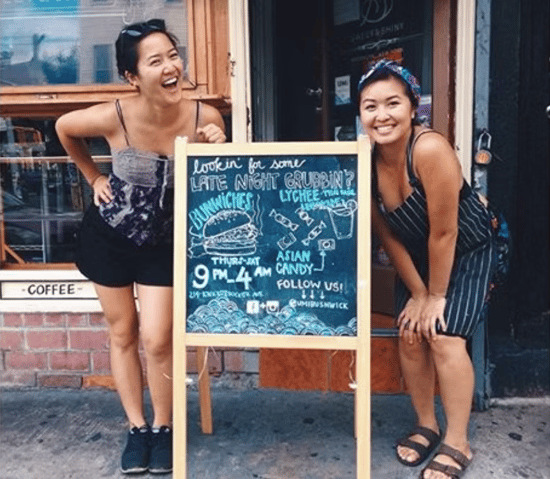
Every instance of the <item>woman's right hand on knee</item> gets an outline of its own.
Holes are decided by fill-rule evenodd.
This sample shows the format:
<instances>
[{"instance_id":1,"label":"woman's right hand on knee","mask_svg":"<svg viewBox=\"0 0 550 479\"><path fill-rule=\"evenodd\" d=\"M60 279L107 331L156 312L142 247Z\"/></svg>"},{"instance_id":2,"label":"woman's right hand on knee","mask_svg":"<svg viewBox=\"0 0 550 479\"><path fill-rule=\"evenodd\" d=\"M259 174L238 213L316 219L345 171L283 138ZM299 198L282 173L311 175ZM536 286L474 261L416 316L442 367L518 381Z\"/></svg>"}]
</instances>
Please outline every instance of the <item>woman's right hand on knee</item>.
<instances>
[{"instance_id":1,"label":"woman's right hand on knee","mask_svg":"<svg viewBox=\"0 0 550 479\"><path fill-rule=\"evenodd\" d=\"M410 344L413 344L415 340L419 342L422 341L421 320L421 312L422 312L425 300L425 296L420 296L416 297L411 297L406 303L404 308L399 315L397 320L397 324L399 328L399 336L405 341Z\"/></svg>"}]
</instances>

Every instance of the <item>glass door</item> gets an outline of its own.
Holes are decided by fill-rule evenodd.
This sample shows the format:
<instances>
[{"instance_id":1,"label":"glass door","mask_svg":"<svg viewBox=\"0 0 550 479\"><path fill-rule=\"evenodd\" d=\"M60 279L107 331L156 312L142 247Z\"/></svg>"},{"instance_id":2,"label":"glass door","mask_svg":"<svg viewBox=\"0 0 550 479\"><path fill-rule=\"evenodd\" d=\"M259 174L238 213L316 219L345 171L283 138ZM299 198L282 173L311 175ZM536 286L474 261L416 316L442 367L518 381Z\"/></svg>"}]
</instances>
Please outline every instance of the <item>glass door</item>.
<instances>
[{"instance_id":1,"label":"glass door","mask_svg":"<svg viewBox=\"0 0 550 479\"><path fill-rule=\"evenodd\" d=\"M383 58L390 58L401 62L417 76L422 86L422 100L419 115L426 124L432 121L432 78L437 77L444 93L434 94L439 114L452 119L452 113L440 98L449 96L450 61L446 62L447 70L432 63L435 56L449 58L450 53L443 48L451 39L451 1L444 0L332 0L293 2L289 0L268 1L270 8L265 7L265 1L250 0L252 16L252 61L254 106L253 115L254 140L299 141L338 141L355 140L360 132L356 102L358 80L372 61ZM373 239L372 258L372 391L377 392L403 392L403 385L398 364L397 342L393 310L395 273L384 251ZM321 377L343 378L339 387L348 388L349 371L354 360L341 353L328 359L312 358L313 352L294 351L306 369L312 369ZM262 384L277 387L293 387L286 378L278 377L269 367L271 362L285 361L286 352L263 352L265 373L261 377ZM435 24L445 37L447 42L432 46ZM319 382L318 389L324 389L328 383Z\"/></svg>"}]
</instances>

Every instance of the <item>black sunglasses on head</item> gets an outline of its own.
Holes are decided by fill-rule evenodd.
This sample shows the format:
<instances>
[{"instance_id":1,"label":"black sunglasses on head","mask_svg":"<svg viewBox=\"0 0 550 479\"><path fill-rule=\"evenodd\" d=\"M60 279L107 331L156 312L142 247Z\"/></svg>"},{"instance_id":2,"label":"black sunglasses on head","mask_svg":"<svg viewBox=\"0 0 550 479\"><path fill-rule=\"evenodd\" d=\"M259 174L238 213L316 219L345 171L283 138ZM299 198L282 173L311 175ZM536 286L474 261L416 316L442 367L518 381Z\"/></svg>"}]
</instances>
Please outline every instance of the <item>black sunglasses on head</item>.
<instances>
[{"instance_id":1,"label":"black sunglasses on head","mask_svg":"<svg viewBox=\"0 0 550 479\"><path fill-rule=\"evenodd\" d=\"M143 36L147 33L156 31L165 32L166 30L165 21L161 19L152 19L145 22L138 23L130 26L122 30L121 33L123 35L127 35L136 38Z\"/></svg>"}]
</instances>

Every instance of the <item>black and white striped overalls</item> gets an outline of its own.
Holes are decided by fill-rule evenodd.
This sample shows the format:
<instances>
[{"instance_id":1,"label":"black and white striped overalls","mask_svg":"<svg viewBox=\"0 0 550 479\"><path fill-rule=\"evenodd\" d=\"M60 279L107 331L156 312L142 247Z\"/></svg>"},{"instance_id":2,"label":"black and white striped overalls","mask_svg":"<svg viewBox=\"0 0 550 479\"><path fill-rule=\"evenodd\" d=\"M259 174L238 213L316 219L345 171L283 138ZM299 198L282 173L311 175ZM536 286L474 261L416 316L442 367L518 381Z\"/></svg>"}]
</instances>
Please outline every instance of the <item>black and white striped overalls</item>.
<instances>
[{"instance_id":1,"label":"black and white striped overalls","mask_svg":"<svg viewBox=\"0 0 550 479\"><path fill-rule=\"evenodd\" d=\"M490 214L476 192L464 181L460 194L458 220L458 233L454 262L447 291L445 314L447 329L446 334L467 338L472 336L478 323L483 319L492 275L496 264L496 260ZM413 191L400 206L389 212L384 209L378 189L376 167L373 168L373 193L383 217L391 229L406 247L426 285L428 284L428 253L427 249L429 232L426 195L419 179L415 177L412 164L412 152L417 139L423 134L433 130L422 130L410 143L407 154L407 167L409 182ZM401 312L410 295L403 282L398 278L396 289L396 315ZM372 158L376 161L375 152Z\"/></svg>"}]
</instances>

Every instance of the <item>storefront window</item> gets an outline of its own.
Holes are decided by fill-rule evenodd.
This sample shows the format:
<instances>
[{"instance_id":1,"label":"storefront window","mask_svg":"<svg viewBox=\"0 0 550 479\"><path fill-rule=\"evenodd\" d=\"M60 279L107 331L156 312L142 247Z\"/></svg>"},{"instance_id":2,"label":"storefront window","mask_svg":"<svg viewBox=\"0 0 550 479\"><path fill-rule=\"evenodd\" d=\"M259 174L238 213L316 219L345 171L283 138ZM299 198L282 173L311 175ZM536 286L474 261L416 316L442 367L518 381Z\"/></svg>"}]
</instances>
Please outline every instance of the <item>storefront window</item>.
<instances>
[{"instance_id":1,"label":"storefront window","mask_svg":"<svg viewBox=\"0 0 550 479\"><path fill-rule=\"evenodd\" d=\"M35 85L113 83L122 81L118 76L114 59L114 42L120 30L127 24L156 17L165 19L169 30L174 33L180 42L179 48L185 60L188 48L187 9L184 1L143 0L0 0L0 86L31 86Z\"/></svg>"},{"instance_id":2,"label":"storefront window","mask_svg":"<svg viewBox=\"0 0 550 479\"><path fill-rule=\"evenodd\" d=\"M57 140L54 127L56 119L66 112L134 94L134 89L119 77L116 67L114 43L120 30L131 23L157 18L165 19L167 29L178 38L178 50L183 60L186 75L183 83L184 95L210 103L226 113L230 111L228 96L228 23L227 2L215 0L0 0L0 269L64 268L75 260L76 233L83 214L92 198L92 192L84 179ZM90 152L104 174L110 171L110 154L105 141L89 141Z\"/></svg>"},{"instance_id":3,"label":"storefront window","mask_svg":"<svg viewBox=\"0 0 550 479\"><path fill-rule=\"evenodd\" d=\"M2 111L0 118L0 253L1 267L25 267L29 265L74 262L77 229L83 214L91 198L91 191L76 167L67 157L55 134L55 118L67 110L111 99L103 96L108 90L116 97L130 90L119 77L116 68L114 42L120 30L131 23L157 17L165 19L168 28L179 40L178 49L186 62L189 40L187 21L187 2L180 0L171 2L136 0L0 0L0 100ZM106 173L110 168L109 152L104 142L95 141L89 145L92 154ZM64 105L58 99L64 96L75 98L79 94L81 99ZM111 90L98 89L98 84L112 84Z\"/></svg>"},{"instance_id":4,"label":"storefront window","mask_svg":"<svg viewBox=\"0 0 550 479\"><path fill-rule=\"evenodd\" d=\"M112 74L112 46L108 44L104 45L94 45L94 78L96 83L110 83L113 81Z\"/></svg>"},{"instance_id":5,"label":"storefront window","mask_svg":"<svg viewBox=\"0 0 550 479\"><path fill-rule=\"evenodd\" d=\"M67 158L55 134L53 119L28 119L0 118L0 240L2 263L4 267L34 263L72 263L74 259L77 229L84 212L91 200L91 190L74 163ZM110 170L110 156L105 141L94 140L89 142L90 149L101 170L107 174Z\"/></svg>"}]
</instances>

